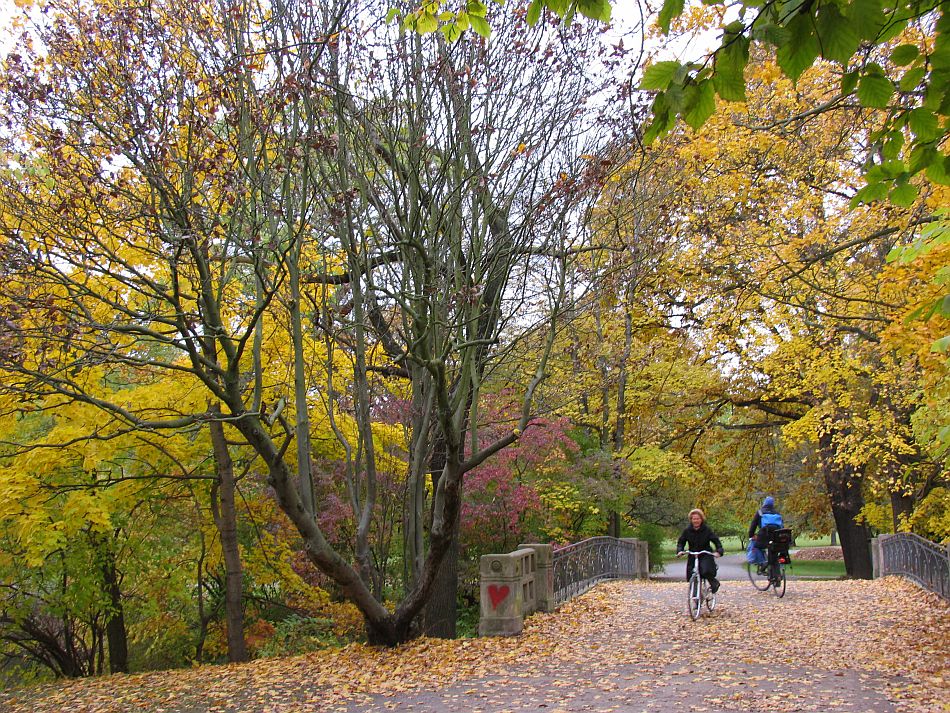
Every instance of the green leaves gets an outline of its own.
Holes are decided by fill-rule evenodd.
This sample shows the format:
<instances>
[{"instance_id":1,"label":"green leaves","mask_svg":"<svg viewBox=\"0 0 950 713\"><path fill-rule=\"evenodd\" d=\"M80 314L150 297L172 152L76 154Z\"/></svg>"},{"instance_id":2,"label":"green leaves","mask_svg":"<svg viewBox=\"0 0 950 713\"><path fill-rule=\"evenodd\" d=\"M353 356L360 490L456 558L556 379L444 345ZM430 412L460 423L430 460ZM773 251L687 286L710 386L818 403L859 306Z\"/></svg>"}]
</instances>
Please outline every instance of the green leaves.
<instances>
[{"instance_id":1,"label":"green leaves","mask_svg":"<svg viewBox=\"0 0 950 713\"><path fill-rule=\"evenodd\" d=\"M491 33L491 29L487 21L482 17L469 14L469 21L472 29L479 35L485 38L489 38Z\"/></svg>"},{"instance_id":2,"label":"green leaves","mask_svg":"<svg viewBox=\"0 0 950 713\"><path fill-rule=\"evenodd\" d=\"M869 108L887 109L894 93L894 85L884 74L882 69L877 65L872 64L866 69L866 73L859 79L857 90L857 96L862 105Z\"/></svg>"},{"instance_id":3,"label":"green leaves","mask_svg":"<svg viewBox=\"0 0 950 713\"><path fill-rule=\"evenodd\" d=\"M890 59L893 64L900 66L906 66L914 62L920 54L918 47L914 45L905 44L897 47L891 52Z\"/></svg>"},{"instance_id":4,"label":"green leaves","mask_svg":"<svg viewBox=\"0 0 950 713\"><path fill-rule=\"evenodd\" d=\"M665 93L660 93L655 98L651 108L651 112L652 120L645 131L644 136L644 142L648 145L661 136L669 132L675 124L677 113L671 109L670 103Z\"/></svg>"},{"instance_id":5,"label":"green leaves","mask_svg":"<svg viewBox=\"0 0 950 713\"><path fill-rule=\"evenodd\" d=\"M534 26L539 21L543 7L542 0L532 0L527 11L526 21L530 26Z\"/></svg>"},{"instance_id":6,"label":"green leaves","mask_svg":"<svg viewBox=\"0 0 950 713\"><path fill-rule=\"evenodd\" d=\"M403 29L416 32L423 35L440 31L449 42L456 42L469 28L482 37L490 38L491 28L486 18L489 8L480 0L467 0L463 8L457 11L449 10L439 11L449 3L444 0L434 0L405 15L399 9L390 9L385 18L387 24L399 20Z\"/></svg>"},{"instance_id":7,"label":"green leaves","mask_svg":"<svg viewBox=\"0 0 950 713\"><path fill-rule=\"evenodd\" d=\"M909 127L919 142L929 142L935 140L940 134L939 122L937 115L933 112L925 108L918 108L911 111L907 114L907 123Z\"/></svg>"},{"instance_id":8,"label":"green leaves","mask_svg":"<svg viewBox=\"0 0 950 713\"><path fill-rule=\"evenodd\" d=\"M745 101L745 84L744 71L748 62L749 52L749 40L745 36L733 34L728 44L724 45L723 50L717 55L714 67L713 83L717 94L726 101Z\"/></svg>"},{"instance_id":9,"label":"green leaves","mask_svg":"<svg viewBox=\"0 0 950 713\"><path fill-rule=\"evenodd\" d=\"M611 6L609 0L578 0L577 5L578 11L583 15L594 20L606 23L610 21L611 15Z\"/></svg>"},{"instance_id":10,"label":"green leaves","mask_svg":"<svg viewBox=\"0 0 950 713\"><path fill-rule=\"evenodd\" d=\"M818 39L814 32L814 24L810 15L798 15L785 27L790 32L788 42L778 48L777 61L784 73L793 80L797 80L805 70L811 66L819 56L820 48Z\"/></svg>"},{"instance_id":11,"label":"green leaves","mask_svg":"<svg viewBox=\"0 0 950 713\"><path fill-rule=\"evenodd\" d=\"M819 58L842 64L841 94L854 95L864 108L882 110L902 107L881 119L880 149L888 161L903 155L909 160L900 175L868 175L868 185L854 198L856 203L887 198L903 206L915 201L917 192L908 179L924 170L929 180L942 184L949 183L950 173L944 142L950 123L950 19L938 1L887 0L824 0L818 4L802 0L779 0L773 4L757 0L740 0L738 18L724 27L720 47L713 53L712 72L700 78L701 64L659 63L645 72L641 88L665 93L654 102L656 112L646 137L661 135L681 116L693 129L701 126L715 102L704 82L711 80L714 93L726 101L745 101L745 72L751 39L774 47L778 65L786 76L796 82ZM863 46L882 47L896 38L913 21L930 33L933 41L917 44L912 39L887 50L888 68L867 61L868 55L859 49ZM664 0L657 24L667 34L674 18L684 11L684 0ZM703 0L706 5L725 6L724 0ZM909 130L907 140L899 133Z\"/></svg>"},{"instance_id":12,"label":"green leaves","mask_svg":"<svg viewBox=\"0 0 950 713\"><path fill-rule=\"evenodd\" d=\"M851 20L843 15L835 4L822 4L818 11L815 23L821 56L829 60L837 61L843 64L847 64L851 57L857 50L861 39L857 30Z\"/></svg>"},{"instance_id":13,"label":"green leaves","mask_svg":"<svg viewBox=\"0 0 950 713\"><path fill-rule=\"evenodd\" d=\"M435 32L438 28L438 22L435 16L427 12L423 12L416 21L415 30L421 34L425 34Z\"/></svg>"},{"instance_id":14,"label":"green leaves","mask_svg":"<svg viewBox=\"0 0 950 713\"><path fill-rule=\"evenodd\" d=\"M848 4L844 6L844 12L851 26L861 40L874 41L888 21L882 10L882 0L853 0Z\"/></svg>"},{"instance_id":15,"label":"green leaves","mask_svg":"<svg viewBox=\"0 0 950 713\"><path fill-rule=\"evenodd\" d=\"M696 67L674 61L665 61L655 63L647 68L639 85L639 89L660 91L654 101L653 109L654 119L645 134L645 139L648 143L672 129L677 115L682 115L687 124L695 130L699 129L714 112L716 107L716 86L707 71L696 76L690 76L690 71Z\"/></svg>"},{"instance_id":16,"label":"green leaves","mask_svg":"<svg viewBox=\"0 0 950 713\"><path fill-rule=\"evenodd\" d=\"M679 62L675 61L662 61L651 65L645 70L639 88L645 90L666 90L676 75L683 65Z\"/></svg>"},{"instance_id":17,"label":"green leaves","mask_svg":"<svg viewBox=\"0 0 950 713\"><path fill-rule=\"evenodd\" d=\"M904 183L896 186L891 190L889 196L891 203L898 206L905 207L911 206L916 200L918 196L918 191L917 187L909 183Z\"/></svg>"},{"instance_id":18,"label":"green leaves","mask_svg":"<svg viewBox=\"0 0 950 713\"><path fill-rule=\"evenodd\" d=\"M659 14L658 19L659 26L666 35L669 31L671 22L673 18L679 16L682 12L684 8L684 0L664 0L664 3Z\"/></svg>"},{"instance_id":19,"label":"green leaves","mask_svg":"<svg viewBox=\"0 0 950 713\"><path fill-rule=\"evenodd\" d=\"M611 15L611 5L609 0L550 0L532 0L528 7L526 21L530 26L534 26L540 20L542 12L546 9L565 20L570 20L578 12L582 15L591 19L606 23L610 21Z\"/></svg>"},{"instance_id":20,"label":"green leaves","mask_svg":"<svg viewBox=\"0 0 950 713\"><path fill-rule=\"evenodd\" d=\"M699 129L714 112L716 107L715 92L713 81L707 80L691 87L694 91L695 96L690 96L687 103L689 107L684 113L684 118L688 125L695 130Z\"/></svg>"},{"instance_id":21,"label":"green leaves","mask_svg":"<svg viewBox=\"0 0 950 713\"><path fill-rule=\"evenodd\" d=\"M926 69L921 66L919 67L914 67L906 71L899 82L899 87L901 91L906 92L914 91L920 84L926 74Z\"/></svg>"}]
</instances>

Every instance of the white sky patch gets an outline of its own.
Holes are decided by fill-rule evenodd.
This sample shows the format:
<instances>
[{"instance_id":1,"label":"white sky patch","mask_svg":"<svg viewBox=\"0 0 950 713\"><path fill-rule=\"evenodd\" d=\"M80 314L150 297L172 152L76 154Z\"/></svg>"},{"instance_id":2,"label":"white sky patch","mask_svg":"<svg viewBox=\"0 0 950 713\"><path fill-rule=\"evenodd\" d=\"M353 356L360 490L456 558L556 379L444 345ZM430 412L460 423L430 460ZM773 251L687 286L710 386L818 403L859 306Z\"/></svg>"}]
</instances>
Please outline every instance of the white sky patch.
<instances>
[{"instance_id":1,"label":"white sky patch","mask_svg":"<svg viewBox=\"0 0 950 713\"><path fill-rule=\"evenodd\" d=\"M12 46L14 41L13 24L13 20L14 16L21 13L12 0L0 0L0 56L5 56Z\"/></svg>"}]
</instances>

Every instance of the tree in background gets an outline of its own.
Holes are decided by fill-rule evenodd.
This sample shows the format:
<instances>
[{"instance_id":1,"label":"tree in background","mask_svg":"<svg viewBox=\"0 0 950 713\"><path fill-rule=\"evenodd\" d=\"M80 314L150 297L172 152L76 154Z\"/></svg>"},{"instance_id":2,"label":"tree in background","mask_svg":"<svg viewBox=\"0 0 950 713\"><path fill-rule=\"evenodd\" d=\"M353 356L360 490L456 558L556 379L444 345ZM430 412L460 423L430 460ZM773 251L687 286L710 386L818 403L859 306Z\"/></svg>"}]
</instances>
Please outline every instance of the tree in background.
<instances>
[{"instance_id":1,"label":"tree in background","mask_svg":"<svg viewBox=\"0 0 950 713\"><path fill-rule=\"evenodd\" d=\"M787 439L811 442L843 543L849 574L871 576L863 497L878 488L892 495L895 524L940 481L942 468L926 444L915 440L910 423L918 408L922 370L916 359L906 359L881 341L886 329L898 326L922 283L919 272L895 270L885 259L894 244L913 241L918 230L933 219L928 205L939 205L943 189L921 181L921 199L908 209L884 206L848 208L857 191L862 158L873 139L874 113L851 108L846 122L829 111L807 120L788 121L834 91L827 68L817 67L799 77L797 96L789 91L776 67L762 57L749 65L748 104L712 116L697 134L674 134L684 197L668 220L685 238L683 283L696 297L685 300L712 354L734 375L726 399L741 427L783 428ZM759 414L750 419L742 414L751 409Z\"/></svg>"},{"instance_id":2,"label":"tree in background","mask_svg":"<svg viewBox=\"0 0 950 713\"><path fill-rule=\"evenodd\" d=\"M551 337L528 368L510 372L523 396L519 428L475 451L481 386L523 334L554 333L571 261L577 208L597 190L610 165L581 157L599 153L609 127L588 122L582 110L599 87L583 70L599 43L591 29L561 33L514 24L504 43L486 45L478 38L448 43L401 34L371 21L363 6L288 7L274 15L250 2L218 6L67 7L53 3L34 28L45 54L41 61L27 38L8 62L1 84L12 127L4 150L13 169L2 182L3 246L11 319L3 326L3 390L35 408L58 409L77 402L100 408L109 418L89 437L106 438L141 432L187 433L206 423L224 422L253 453L310 559L363 612L371 641L391 644L412 636L456 533L463 475L517 439L529 420L532 395L543 374ZM405 596L392 612L374 595L370 533L377 505L380 463L405 458L413 518L406 529L412 578ZM321 531L313 481L316 444L329 438L343 455L348 505L353 509L355 562L347 561ZM144 385L177 375L195 391L186 403L163 398L143 404L100 389L116 369L133 370ZM390 389L412 402L410 440L401 454L386 445L392 427L373 421L373 404ZM570 64L557 53L534 53L535 42L575 47ZM226 448L218 433L219 482L228 469ZM407 388L388 386L384 378L406 378Z\"/></svg>"}]
</instances>

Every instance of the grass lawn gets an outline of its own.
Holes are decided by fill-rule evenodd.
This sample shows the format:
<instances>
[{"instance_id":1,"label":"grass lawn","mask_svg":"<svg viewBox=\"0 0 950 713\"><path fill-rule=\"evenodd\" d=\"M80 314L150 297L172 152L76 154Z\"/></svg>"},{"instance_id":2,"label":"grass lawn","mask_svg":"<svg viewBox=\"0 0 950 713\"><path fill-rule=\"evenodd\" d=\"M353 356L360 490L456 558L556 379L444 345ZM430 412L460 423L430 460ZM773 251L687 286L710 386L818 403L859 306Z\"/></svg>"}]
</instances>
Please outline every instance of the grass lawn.
<instances>
[{"instance_id":1,"label":"grass lawn","mask_svg":"<svg viewBox=\"0 0 950 713\"><path fill-rule=\"evenodd\" d=\"M844 577L846 573L843 560L827 561L818 561L798 560L792 555L792 563L786 570L788 575L799 577L816 577L825 578Z\"/></svg>"}]
</instances>

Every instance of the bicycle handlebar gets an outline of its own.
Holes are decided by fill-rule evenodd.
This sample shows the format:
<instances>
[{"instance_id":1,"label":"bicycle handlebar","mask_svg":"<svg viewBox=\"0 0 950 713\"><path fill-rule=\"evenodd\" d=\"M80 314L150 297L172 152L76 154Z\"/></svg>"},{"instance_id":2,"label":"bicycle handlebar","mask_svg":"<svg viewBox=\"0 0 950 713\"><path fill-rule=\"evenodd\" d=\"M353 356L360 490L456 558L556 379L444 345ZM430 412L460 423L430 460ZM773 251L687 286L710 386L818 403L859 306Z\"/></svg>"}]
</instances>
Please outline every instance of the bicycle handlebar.
<instances>
[{"instance_id":1,"label":"bicycle handlebar","mask_svg":"<svg viewBox=\"0 0 950 713\"><path fill-rule=\"evenodd\" d=\"M677 552L676 556L690 555L694 556L698 556L704 554L720 557L719 553L704 550L704 551L695 552L691 551L683 551Z\"/></svg>"}]
</instances>

